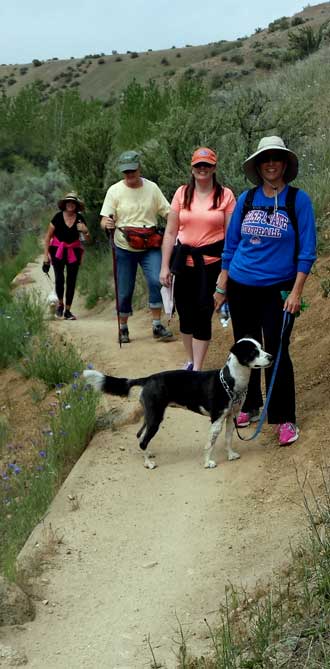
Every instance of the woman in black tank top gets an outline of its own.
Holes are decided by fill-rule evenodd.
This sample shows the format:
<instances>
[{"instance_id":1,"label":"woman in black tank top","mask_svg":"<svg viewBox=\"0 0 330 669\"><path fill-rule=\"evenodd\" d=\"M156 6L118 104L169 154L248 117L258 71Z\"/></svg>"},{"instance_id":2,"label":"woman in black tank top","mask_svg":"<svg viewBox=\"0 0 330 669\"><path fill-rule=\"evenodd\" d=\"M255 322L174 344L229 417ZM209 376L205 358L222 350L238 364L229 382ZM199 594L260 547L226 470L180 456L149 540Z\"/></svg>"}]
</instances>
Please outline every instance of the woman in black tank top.
<instances>
[{"instance_id":1,"label":"woman in black tank top","mask_svg":"<svg viewBox=\"0 0 330 669\"><path fill-rule=\"evenodd\" d=\"M50 266L50 261L53 266L55 275L55 287L59 303L56 310L56 317L75 321L76 317L72 314L71 309L79 267L84 250L81 241L89 241L90 237L89 232L81 212L84 208L84 204L75 193L68 193L58 203L59 210L53 218L49 226L45 239L43 271L48 273ZM65 293L65 305L64 302L64 291Z\"/></svg>"}]
</instances>

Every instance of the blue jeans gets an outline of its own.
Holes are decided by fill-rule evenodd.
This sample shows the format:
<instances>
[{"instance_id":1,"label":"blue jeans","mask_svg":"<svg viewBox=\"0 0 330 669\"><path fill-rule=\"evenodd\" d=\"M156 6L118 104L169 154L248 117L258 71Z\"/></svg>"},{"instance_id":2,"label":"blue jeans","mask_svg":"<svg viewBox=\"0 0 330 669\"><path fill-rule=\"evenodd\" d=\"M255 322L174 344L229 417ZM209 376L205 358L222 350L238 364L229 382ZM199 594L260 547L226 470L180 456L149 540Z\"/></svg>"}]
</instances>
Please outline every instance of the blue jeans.
<instances>
[{"instance_id":1,"label":"blue jeans","mask_svg":"<svg viewBox=\"0 0 330 669\"><path fill-rule=\"evenodd\" d=\"M161 286L159 281L159 277L161 265L161 253L160 249L149 249L145 251L134 252L122 249L116 246L115 248L117 264L118 296L119 296L119 312L120 316L125 317L132 315L132 299L134 291L138 265L140 265L148 285L149 297L149 308L154 309L161 308L163 305L160 290Z\"/></svg>"}]
</instances>

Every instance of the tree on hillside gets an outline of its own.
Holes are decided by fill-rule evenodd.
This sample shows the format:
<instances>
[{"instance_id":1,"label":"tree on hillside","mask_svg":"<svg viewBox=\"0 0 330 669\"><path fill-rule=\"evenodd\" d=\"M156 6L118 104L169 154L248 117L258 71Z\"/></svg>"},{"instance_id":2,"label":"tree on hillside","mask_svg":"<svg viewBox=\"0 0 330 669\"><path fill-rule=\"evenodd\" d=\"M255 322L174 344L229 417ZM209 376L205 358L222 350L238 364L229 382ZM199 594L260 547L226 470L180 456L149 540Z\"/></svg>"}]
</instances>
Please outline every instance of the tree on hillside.
<instances>
[{"instance_id":1,"label":"tree on hillside","mask_svg":"<svg viewBox=\"0 0 330 669\"><path fill-rule=\"evenodd\" d=\"M37 80L34 84L25 86L16 96L9 97L4 94L0 99L0 167L9 171L13 171L18 157L26 159L34 165L45 168L49 160L53 159L58 147L65 141L65 136L70 129L78 126L89 118L95 118L102 113L103 107L101 101L82 101L76 91L59 92L45 103L40 85Z\"/></svg>"},{"instance_id":2,"label":"tree on hillside","mask_svg":"<svg viewBox=\"0 0 330 669\"><path fill-rule=\"evenodd\" d=\"M321 25L318 29L313 30L311 26L304 26L296 32L290 31L288 34L290 48L297 54L298 58L305 58L319 49L324 38L328 32L328 29L330 21L328 20Z\"/></svg>"},{"instance_id":3,"label":"tree on hillside","mask_svg":"<svg viewBox=\"0 0 330 669\"><path fill-rule=\"evenodd\" d=\"M113 150L114 138L114 122L112 112L106 109L100 118L89 120L76 129L71 130L68 134L65 142L59 151L58 156L60 165L71 181L72 187L76 189L85 202L89 215L89 226L92 230L93 236L99 236L100 232L98 215L104 198L105 190L105 175L106 165Z\"/></svg>"},{"instance_id":4,"label":"tree on hillside","mask_svg":"<svg viewBox=\"0 0 330 669\"><path fill-rule=\"evenodd\" d=\"M121 98L119 112L119 124L118 139L119 145L125 148L136 145L144 141L152 132L152 125L166 116L167 108L167 97L164 91L162 92L155 82L150 79L144 87L134 79L122 93Z\"/></svg>"}]
</instances>

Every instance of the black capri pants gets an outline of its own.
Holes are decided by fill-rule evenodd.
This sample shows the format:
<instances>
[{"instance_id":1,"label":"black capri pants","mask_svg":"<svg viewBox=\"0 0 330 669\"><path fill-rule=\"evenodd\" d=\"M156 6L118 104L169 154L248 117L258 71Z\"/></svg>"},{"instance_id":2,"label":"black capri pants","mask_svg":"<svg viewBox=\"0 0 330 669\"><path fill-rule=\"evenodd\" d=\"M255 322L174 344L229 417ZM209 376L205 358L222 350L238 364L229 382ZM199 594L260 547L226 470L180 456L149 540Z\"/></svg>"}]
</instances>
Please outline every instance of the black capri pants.
<instances>
[{"instance_id":1,"label":"black capri pants","mask_svg":"<svg viewBox=\"0 0 330 669\"><path fill-rule=\"evenodd\" d=\"M245 336L251 336L264 345L265 350L276 358L279 347L283 320L283 309L284 301L281 295L281 290L291 290L293 282L259 287L243 285L229 278L227 288L227 295L235 341ZM268 423L277 424L288 422L296 423L295 391L294 372L289 352L290 337L294 323L295 317L291 315L290 323L283 334L281 357L275 380L271 397L268 408ZM261 388L261 370L252 370L246 398L242 410L246 412L250 412L259 409L263 404L263 400ZM265 368L266 391L268 391L274 367Z\"/></svg>"},{"instance_id":2,"label":"black capri pants","mask_svg":"<svg viewBox=\"0 0 330 669\"><path fill-rule=\"evenodd\" d=\"M55 288L57 296L60 302L63 302L64 292L65 289L65 305L72 305L75 289L77 276L81 260L81 249L75 249L75 253L78 260L69 264L67 261L66 251L64 251L62 260L55 257L57 249L56 247L48 249L52 259L52 264L55 276Z\"/></svg>"},{"instance_id":3,"label":"black capri pants","mask_svg":"<svg viewBox=\"0 0 330 669\"><path fill-rule=\"evenodd\" d=\"M191 267L186 265L175 277L174 291L175 305L179 316L180 326L180 331L184 334L192 335L194 339L205 341L210 341L212 334L212 318L214 310L214 300L213 296L215 289L218 276L221 269L221 260L217 261L204 266L202 271L205 271L204 292L203 298L201 300L201 270L195 266Z\"/></svg>"}]
</instances>

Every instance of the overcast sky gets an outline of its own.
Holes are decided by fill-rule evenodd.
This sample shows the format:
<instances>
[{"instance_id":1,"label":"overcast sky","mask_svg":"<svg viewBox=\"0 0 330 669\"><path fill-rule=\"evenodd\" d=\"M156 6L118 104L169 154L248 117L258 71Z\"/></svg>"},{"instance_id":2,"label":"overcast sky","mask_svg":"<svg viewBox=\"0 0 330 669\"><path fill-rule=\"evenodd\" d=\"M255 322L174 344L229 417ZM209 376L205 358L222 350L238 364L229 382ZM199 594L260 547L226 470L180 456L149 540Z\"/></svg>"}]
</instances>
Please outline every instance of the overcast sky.
<instances>
[{"instance_id":1,"label":"overcast sky","mask_svg":"<svg viewBox=\"0 0 330 669\"><path fill-rule=\"evenodd\" d=\"M120 52L166 49L172 46L182 47L187 44L198 45L225 39L233 39L252 34L256 27L264 28L272 21L283 16L290 16L302 10L304 2L300 0L278 0L274 3L264 0L119 0L6 0L1 0L0 15L0 63L25 63L37 58L42 60L54 57L63 58L77 57L102 52L109 54L114 49Z\"/></svg>"}]
</instances>

